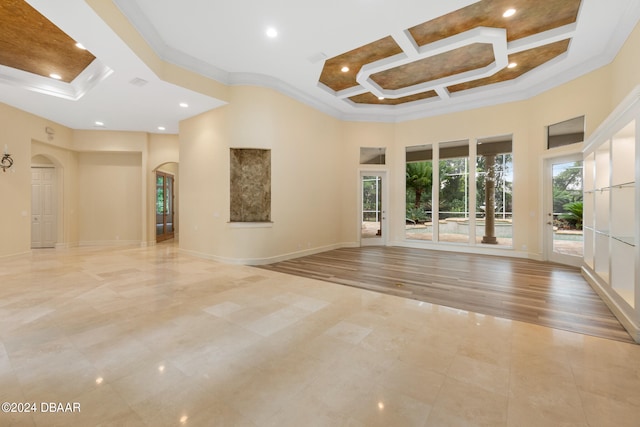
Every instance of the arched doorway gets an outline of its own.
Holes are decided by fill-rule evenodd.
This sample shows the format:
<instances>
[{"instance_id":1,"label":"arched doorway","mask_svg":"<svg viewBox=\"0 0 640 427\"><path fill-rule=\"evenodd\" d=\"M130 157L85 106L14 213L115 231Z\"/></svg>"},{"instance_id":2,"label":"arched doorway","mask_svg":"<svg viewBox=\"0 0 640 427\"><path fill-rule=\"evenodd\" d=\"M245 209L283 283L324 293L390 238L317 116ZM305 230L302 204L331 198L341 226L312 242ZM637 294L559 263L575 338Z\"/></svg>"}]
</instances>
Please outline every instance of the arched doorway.
<instances>
[{"instance_id":1,"label":"arched doorway","mask_svg":"<svg viewBox=\"0 0 640 427\"><path fill-rule=\"evenodd\" d=\"M160 242L175 238L177 233L177 187L176 183L178 171L178 163L167 163L162 165L155 170L155 234L156 242Z\"/></svg>"}]
</instances>

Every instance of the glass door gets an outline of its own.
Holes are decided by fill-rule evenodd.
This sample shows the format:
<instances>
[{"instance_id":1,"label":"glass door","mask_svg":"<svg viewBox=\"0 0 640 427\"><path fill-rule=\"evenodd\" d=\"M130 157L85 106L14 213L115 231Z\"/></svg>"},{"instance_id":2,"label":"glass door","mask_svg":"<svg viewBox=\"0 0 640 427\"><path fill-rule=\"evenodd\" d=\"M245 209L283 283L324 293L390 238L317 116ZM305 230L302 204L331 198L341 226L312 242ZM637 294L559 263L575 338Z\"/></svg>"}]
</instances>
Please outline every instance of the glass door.
<instances>
[{"instance_id":1,"label":"glass door","mask_svg":"<svg viewBox=\"0 0 640 427\"><path fill-rule=\"evenodd\" d=\"M547 202L544 224L547 259L553 262L579 266L582 260L584 243L583 234L583 163L581 155L571 156L547 160L546 170L547 178Z\"/></svg>"},{"instance_id":2,"label":"glass door","mask_svg":"<svg viewBox=\"0 0 640 427\"><path fill-rule=\"evenodd\" d=\"M156 241L158 242L173 238L174 236L174 203L173 188L174 178L172 175L160 172L156 172Z\"/></svg>"},{"instance_id":3,"label":"glass door","mask_svg":"<svg viewBox=\"0 0 640 427\"><path fill-rule=\"evenodd\" d=\"M386 172L361 172L360 179L360 201L361 207L360 212L361 226L360 233L362 246L369 245L384 245L386 242L386 199L385 195L386 181Z\"/></svg>"}]
</instances>

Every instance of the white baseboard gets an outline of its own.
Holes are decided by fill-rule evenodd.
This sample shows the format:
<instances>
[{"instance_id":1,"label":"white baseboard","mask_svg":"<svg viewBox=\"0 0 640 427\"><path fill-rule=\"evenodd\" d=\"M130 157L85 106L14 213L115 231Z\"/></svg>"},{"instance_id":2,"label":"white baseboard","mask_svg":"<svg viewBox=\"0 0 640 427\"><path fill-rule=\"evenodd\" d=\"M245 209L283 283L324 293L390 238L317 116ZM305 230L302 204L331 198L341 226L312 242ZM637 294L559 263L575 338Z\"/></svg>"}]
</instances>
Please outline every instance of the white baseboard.
<instances>
[{"instance_id":1,"label":"white baseboard","mask_svg":"<svg viewBox=\"0 0 640 427\"><path fill-rule=\"evenodd\" d=\"M207 259L228 264L245 265L255 266L260 265L264 265L315 254L345 247L357 247L360 245L355 242L343 243L329 245L321 247L311 248L266 258L235 258L223 257L191 250L180 248L179 252L200 258Z\"/></svg>"},{"instance_id":2,"label":"white baseboard","mask_svg":"<svg viewBox=\"0 0 640 427\"><path fill-rule=\"evenodd\" d=\"M92 246L99 246L103 247L116 246L139 246L143 243L139 240L113 240L109 241L82 241L77 244L81 247Z\"/></svg>"}]
</instances>

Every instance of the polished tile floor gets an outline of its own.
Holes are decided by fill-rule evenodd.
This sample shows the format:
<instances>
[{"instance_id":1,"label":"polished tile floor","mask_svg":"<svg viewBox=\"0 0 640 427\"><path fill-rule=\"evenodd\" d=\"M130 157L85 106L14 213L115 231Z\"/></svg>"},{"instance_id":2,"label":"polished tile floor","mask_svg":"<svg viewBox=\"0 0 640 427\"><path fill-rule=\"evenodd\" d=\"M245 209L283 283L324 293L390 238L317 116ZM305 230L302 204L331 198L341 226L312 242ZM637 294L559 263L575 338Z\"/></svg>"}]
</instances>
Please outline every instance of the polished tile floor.
<instances>
[{"instance_id":1,"label":"polished tile floor","mask_svg":"<svg viewBox=\"0 0 640 427\"><path fill-rule=\"evenodd\" d=\"M28 256L0 259L0 402L4 402L0 420L2 426L516 426L637 426L640 419L640 346L522 323L354 288L242 266L227 265L182 255L172 243L149 248L39 250Z\"/></svg>"}]
</instances>

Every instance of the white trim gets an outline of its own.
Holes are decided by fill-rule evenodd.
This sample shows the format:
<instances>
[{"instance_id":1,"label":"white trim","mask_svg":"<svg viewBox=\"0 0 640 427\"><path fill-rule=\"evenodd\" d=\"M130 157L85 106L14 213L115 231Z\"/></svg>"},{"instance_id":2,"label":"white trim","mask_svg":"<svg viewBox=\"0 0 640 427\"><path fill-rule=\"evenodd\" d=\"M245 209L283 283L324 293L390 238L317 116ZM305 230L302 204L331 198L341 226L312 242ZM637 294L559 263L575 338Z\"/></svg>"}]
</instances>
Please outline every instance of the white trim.
<instances>
[{"instance_id":1,"label":"white trim","mask_svg":"<svg viewBox=\"0 0 640 427\"><path fill-rule=\"evenodd\" d=\"M627 124L634 118L636 113L634 109L636 101L640 100L640 86L638 84L608 116L592 134L585 140L584 147L584 151L585 155L590 154L604 138L607 135L613 135L618 130Z\"/></svg>"},{"instance_id":2,"label":"white trim","mask_svg":"<svg viewBox=\"0 0 640 427\"><path fill-rule=\"evenodd\" d=\"M583 266L581 269L582 275L613 313L630 335L636 343L640 343L640 324L634 322L632 318L628 316L628 311L622 308L617 301L619 297L615 291L609 292L610 288L602 283L598 276L591 271L588 267Z\"/></svg>"},{"instance_id":3,"label":"white trim","mask_svg":"<svg viewBox=\"0 0 640 427\"><path fill-rule=\"evenodd\" d=\"M393 223L389 219L390 209L390 205L388 200L390 195L390 190L389 179L390 174L387 165L361 165L358 169L358 193L357 200L358 204L357 211L358 216L357 225L357 231L359 246L387 246L389 237L389 224ZM382 177L382 183L380 191L382 191L382 206L380 206L382 218L380 218L381 236L372 238L362 238L362 219L363 191L362 178L369 175Z\"/></svg>"},{"instance_id":4,"label":"white trim","mask_svg":"<svg viewBox=\"0 0 640 427\"><path fill-rule=\"evenodd\" d=\"M105 240L103 241L80 241L77 246L83 247L90 246L98 246L102 247L117 246L142 246L142 240L111 240L109 241Z\"/></svg>"},{"instance_id":5,"label":"white trim","mask_svg":"<svg viewBox=\"0 0 640 427\"><path fill-rule=\"evenodd\" d=\"M0 82L20 87L27 90L74 101L78 101L89 91L112 74L113 70L103 64L96 58L92 63L79 74L74 80L69 83L38 75L2 65L0 65Z\"/></svg>"},{"instance_id":6,"label":"white trim","mask_svg":"<svg viewBox=\"0 0 640 427\"><path fill-rule=\"evenodd\" d=\"M546 225L549 220L548 212L553 210L553 170L552 168L553 164L574 162L578 161L583 162L583 157L582 152L577 151L572 153L565 153L560 155L544 157L542 160L542 189L541 193L542 197L540 214L542 231L543 257L544 261L548 261L576 267L580 267L583 262L583 255L575 256L557 253L553 251L553 234Z\"/></svg>"},{"instance_id":7,"label":"white trim","mask_svg":"<svg viewBox=\"0 0 640 427\"><path fill-rule=\"evenodd\" d=\"M336 249L351 247L359 247L359 243L354 242L350 243L343 243L335 244L314 248L263 258L234 258L224 257L186 249L180 247L179 252L188 255L223 263L228 264L256 266L259 265L265 265L279 262L328 251Z\"/></svg>"}]
</instances>

